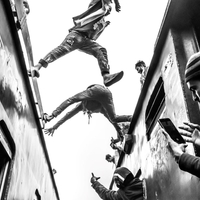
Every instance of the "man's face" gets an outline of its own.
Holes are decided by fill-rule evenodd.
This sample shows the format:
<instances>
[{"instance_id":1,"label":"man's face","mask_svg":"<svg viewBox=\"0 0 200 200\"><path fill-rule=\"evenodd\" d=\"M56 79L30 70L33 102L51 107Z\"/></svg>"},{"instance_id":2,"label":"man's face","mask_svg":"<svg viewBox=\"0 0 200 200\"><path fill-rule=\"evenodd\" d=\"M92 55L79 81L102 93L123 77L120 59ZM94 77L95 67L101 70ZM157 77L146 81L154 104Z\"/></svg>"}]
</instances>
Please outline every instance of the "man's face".
<instances>
[{"instance_id":1,"label":"man's face","mask_svg":"<svg viewBox=\"0 0 200 200\"><path fill-rule=\"evenodd\" d=\"M196 102L200 103L200 80L191 80L189 81L188 81L187 85L190 90L191 90L192 94L193 101L198 101Z\"/></svg>"},{"instance_id":2,"label":"man's face","mask_svg":"<svg viewBox=\"0 0 200 200\"><path fill-rule=\"evenodd\" d=\"M143 70L143 66L141 65L137 65L136 68L137 72L141 74Z\"/></svg>"}]
</instances>

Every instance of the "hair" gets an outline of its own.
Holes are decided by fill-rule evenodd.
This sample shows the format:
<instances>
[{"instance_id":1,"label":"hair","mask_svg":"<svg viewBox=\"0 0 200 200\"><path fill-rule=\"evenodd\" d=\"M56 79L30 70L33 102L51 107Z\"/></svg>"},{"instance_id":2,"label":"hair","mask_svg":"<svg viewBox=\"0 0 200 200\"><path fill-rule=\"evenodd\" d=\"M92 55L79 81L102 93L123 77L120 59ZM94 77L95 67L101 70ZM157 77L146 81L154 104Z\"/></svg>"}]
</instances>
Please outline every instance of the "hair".
<instances>
[{"instance_id":1,"label":"hair","mask_svg":"<svg viewBox=\"0 0 200 200\"><path fill-rule=\"evenodd\" d=\"M146 65L144 61L140 60L138 60L135 65L135 68L142 65L145 67L146 67Z\"/></svg>"}]
</instances>

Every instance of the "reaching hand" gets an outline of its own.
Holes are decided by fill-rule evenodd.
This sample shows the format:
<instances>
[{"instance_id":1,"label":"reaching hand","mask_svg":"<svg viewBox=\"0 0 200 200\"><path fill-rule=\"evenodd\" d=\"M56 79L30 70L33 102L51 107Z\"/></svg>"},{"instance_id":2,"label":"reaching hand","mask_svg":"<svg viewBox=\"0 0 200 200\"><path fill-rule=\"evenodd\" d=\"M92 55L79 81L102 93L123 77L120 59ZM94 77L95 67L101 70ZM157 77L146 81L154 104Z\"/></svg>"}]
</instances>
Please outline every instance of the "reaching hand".
<instances>
[{"instance_id":1,"label":"reaching hand","mask_svg":"<svg viewBox=\"0 0 200 200\"><path fill-rule=\"evenodd\" d=\"M122 11L121 10L121 6L119 4L115 4L115 10L118 12Z\"/></svg>"},{"instance_id":2,"label":"reaching hand","mask_svg":"<svg viewBox=\"0 0 200 200\"><path fill-rule=\"evenodd\" d=\"M187 126L180 126L179 128L187 132L180 132L181 134L182 135L187 137L184 138L186 142L190 142L200 147L200 126L198 124L194 124L189 122L185 122L183 123Z\"/></svg>"},{"instance_id":3,"label":"reaching hand","mask_svg":"<svg viewBox=\"0 0 200 200\"><path fill-rule=\"evenodd\" d=\"M93 183L97 181L97 180L101 178L99 177L95 177L93 173L92 172L92 176L90 181L92 182L90 183Z\"/></svg>"},{"instance_id":4,"label":"reaching hand","mask_svg":"<svg viewBox=\"0 0 200 200\"><path fill-rule=\"evenodd\" d=\"M112 149L117 149L116 140L112 137L111 136L111 141L110 145Z\"/></svg>"},{"instance_id":5,"label":"reaching hand","mask_svg":"<svg viewBox=\"0 0 200 200\"><path fill-rule=\"evenodd\" d=\"M189 122L183 122L184 125L187 125L185 126L179 126L180 130L181 129L192 133L194 130L194 129L198 129L200 132L200 125Z\"/></svg>"},{"instance_id":6,"label":"reaching hand","mask_svg":"<svg viewBox=\"0 0 200 200\"><path fill-rule=\"evenodd\" d=\"M179 144L172 140L168 133L163 129L162 130L163 134L164 134L168 141L168 145L170 148L172 152L174 157L177 159L185 152L185 148L187 147L187 144L183 143L184 144Z\"/></svg>"},{"instance_id":7,"label":"reaching hand","mask_svg":"<svg viewBox=\"0 0 200 200\"><path fill-rule=\"evenodd\" d=\"M110 21L106 21L106 26L105 26L106 28L109 24L110 26Z\"/></svg>"},{"instance_id":8,"label":"reaching hand","mask_svg":"<svg viewBox=\"0 0 200 200\"><path fill-rule=\"evenodd\" d=\"M49 135L53 136L55 129L53 128L47 128L49 129L44 129L44 133Z\"/></svg>"}]
</instances>

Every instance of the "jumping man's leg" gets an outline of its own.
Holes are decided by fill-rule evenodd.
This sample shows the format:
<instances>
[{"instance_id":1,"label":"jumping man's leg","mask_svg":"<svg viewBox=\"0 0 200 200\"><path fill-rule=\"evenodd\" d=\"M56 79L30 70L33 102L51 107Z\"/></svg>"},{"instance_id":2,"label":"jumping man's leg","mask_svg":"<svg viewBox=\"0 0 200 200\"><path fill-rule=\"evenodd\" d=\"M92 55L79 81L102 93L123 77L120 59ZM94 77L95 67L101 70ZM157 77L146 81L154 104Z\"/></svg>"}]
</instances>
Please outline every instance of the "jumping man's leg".
<instances>
[{"instance_id":1,"label":"jumping man's leg","mask_svg":"<svg viewBox=\"0 0 200 200\"><path fill-rule=\"evenodd\" d=\"M59 58L71 52L79 47L80 44L81 46L82 41L81 36L74 32L70 32L66 37L62 43L57 47L51 51L42 59L38 62L38 64L33 67L32 68L31 72L28 72L33 76L38 77L40 76L39 71L42 67L46 68L47 67L49 63L53 62Z\"/></svg>"},{"instance_id":2,"label":"jumping man's leg","mask_svg":"<svg viewBox=\"0 0 200 200\"><path fill-rule=\"evenodd\" d=\"M87 39L84 46L80 46L82 47L78 49L88 54L92 55L97 58L99 66L101 71L101 75L103 76L104 84L104 85L108 87L117 82L123 77L123 71L114 74L110 74L110 67L108 63L108 61L107 50L94 41Z\"/></svg>"}]
</instances>

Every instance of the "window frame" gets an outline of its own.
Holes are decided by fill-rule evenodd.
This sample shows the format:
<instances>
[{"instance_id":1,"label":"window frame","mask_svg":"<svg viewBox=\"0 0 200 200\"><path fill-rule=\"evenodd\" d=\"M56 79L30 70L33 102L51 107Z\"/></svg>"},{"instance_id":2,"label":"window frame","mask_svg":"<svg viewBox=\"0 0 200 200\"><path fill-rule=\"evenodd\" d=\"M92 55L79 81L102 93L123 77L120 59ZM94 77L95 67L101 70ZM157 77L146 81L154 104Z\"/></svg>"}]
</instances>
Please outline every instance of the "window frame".
<instances>
[{"instance_id":1,"label":"window frame","mask_svg":"<svg viewBox=\"0 0 200 200\"><path fill-rule=\"evenodd\" d=\"M152 129L155 125L159 117L163 111L165 107L165 98L164 83L162 77L163 76L160 76L157 82L151 95L146 109L145 116L146 131L147 139L149 142ZM159 106L156 105L160 104L159 105Z\"/></svg>"}]
</instances>

